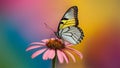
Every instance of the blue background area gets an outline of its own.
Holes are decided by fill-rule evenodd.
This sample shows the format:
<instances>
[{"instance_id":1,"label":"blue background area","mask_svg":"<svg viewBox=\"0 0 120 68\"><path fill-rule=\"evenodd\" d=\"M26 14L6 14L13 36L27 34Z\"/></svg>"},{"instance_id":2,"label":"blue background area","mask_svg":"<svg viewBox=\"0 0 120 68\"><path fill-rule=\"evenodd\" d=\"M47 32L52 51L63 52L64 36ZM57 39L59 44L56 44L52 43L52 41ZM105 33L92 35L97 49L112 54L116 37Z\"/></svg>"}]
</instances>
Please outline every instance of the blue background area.
<instances>
[{"instance_id":1,"label":"blue background area","mask_svg":"<svg viewBox=\"0 0 120 68\"><path fill-rule=\"evenodd\" d=\"M31 42L30 41L26 41L17 30L11 23L10 25L10 21L9 21L2 19L0 23L0 68L50 68L51 66L51 62L50 60L46 61L42 60L42 55L41 55L34 59L30 59L32 58L30 57L33 52L34 51L26 52L25 50Z\"/></svg>"}]
</instances>

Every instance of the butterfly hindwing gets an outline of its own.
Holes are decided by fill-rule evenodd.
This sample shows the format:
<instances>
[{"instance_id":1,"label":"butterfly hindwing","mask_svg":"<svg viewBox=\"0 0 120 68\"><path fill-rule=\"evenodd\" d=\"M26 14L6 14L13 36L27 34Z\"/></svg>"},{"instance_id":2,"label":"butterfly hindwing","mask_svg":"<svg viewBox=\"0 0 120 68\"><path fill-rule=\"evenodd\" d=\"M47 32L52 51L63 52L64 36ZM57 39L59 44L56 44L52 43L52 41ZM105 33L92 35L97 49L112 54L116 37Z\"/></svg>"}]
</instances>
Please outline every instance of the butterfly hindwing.
<instances>
[{"instance_id":1,"label":"butterfly hindwing","mask_svg":"<svg viewBox=\"0 0 120 68\"><path fill-rule=\"evenodd\" d=\"M84 35L83 34L82 30L80 28L72 26L65 28L60 30L59 33L60 35L59 36L64 40L69 42L73 44L79 44L77 43L81 42L81 40L82 40Z\"/></svg>"},{"instance_id":2,"label":"butterfly hindwing","mask_svg":"<svg viewBox=\"0 0 120 68\"><path fill-rule=\"evenodd\" d=\"M59 24L57 34L58 38L64 39L63 40L73 44L79 44L77 43L81 42L81 40L82 40L84 35L82 30L79 26L78 28L78 10L77 6L72 6L74 7L69 8L64 15Z\"/></svg>"}]
</instances>

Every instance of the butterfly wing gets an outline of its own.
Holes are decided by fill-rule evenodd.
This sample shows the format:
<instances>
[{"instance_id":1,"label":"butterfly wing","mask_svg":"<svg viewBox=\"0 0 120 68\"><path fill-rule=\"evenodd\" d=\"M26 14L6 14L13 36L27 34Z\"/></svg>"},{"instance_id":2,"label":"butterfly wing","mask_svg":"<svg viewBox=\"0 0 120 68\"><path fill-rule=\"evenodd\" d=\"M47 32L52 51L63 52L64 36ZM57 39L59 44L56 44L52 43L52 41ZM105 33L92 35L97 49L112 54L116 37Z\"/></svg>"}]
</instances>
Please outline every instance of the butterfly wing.
<instances>
[{"instance_id":1,"label":"butterfly wing","mask_svg":"<svg viewBox=\"0 0 120 68\"><path fill-rule=\"evenodd\" d=\"M70 42L68 43L77 44L80 42L82 41L80 40L82 40L84 35L82 30L79 26L78 28L78 19L77 15L78 17L77 13L78 15L78 10L77 6L72 6L74 7L69 8L65 14L64 15L59 24L57 34L58 38L60 38L64 40Z\"/></svg>"},{"instance_id":2,"label":"butterfly wing","mask_svg":"<svg viewBox=\"0 0 120 68\"><path fill-rule=\"evenodd\" d=\"M77 15L78 17L77 13L78 15L78 10L77 6L72 6L74 7L69 8L63 16L61 20L60 21L58 28L58 31L61 29L65 28L69 26L77 26L78 24L78 19Z\"/></svg>"},{"instance_id":3,"label":"butterfly wing","mask_svg":"<svg viewBox=\"0 0 120 68\"><path fill-rule=\"evenodd\" d=\"M59 32L59 36L64 40L68 42L73 44L77 44L80 43L84 36L82 29L81 29L77 27L71 26L60 30Z\"/></svg>"}]
</instances>

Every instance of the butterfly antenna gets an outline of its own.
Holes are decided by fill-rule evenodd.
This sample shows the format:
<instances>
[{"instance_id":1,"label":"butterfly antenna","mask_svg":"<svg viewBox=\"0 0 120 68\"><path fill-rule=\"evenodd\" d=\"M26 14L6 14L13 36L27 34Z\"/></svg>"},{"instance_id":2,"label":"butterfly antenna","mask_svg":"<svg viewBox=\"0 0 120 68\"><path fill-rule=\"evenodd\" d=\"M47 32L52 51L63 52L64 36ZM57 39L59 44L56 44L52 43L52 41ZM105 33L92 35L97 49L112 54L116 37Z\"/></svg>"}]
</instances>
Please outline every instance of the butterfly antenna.
<instances>
[{"instance_id":1,"label":"butterfly antenna","mask_svg":"<svg viewBox=\"0 0 120 68\"><path fill-rule=\"evenodd\" d=\"M54 34L56 32L49 26L45 23L44 23L46 27L50 29Z\"/></svg>"},{"instance_id":2,"label":"butterfly antenna","mask_svg":"<svg viewBox=\"0 0 120 68\"><path fill-rule=\"evenodd\" d=\"M51 37L56 37L55 34L55 31L49 26L45 23L44 23L46 27L50 29L50 32L51 30L54 34L51 34L50 38Z\"/></svg>"}]
</instances>

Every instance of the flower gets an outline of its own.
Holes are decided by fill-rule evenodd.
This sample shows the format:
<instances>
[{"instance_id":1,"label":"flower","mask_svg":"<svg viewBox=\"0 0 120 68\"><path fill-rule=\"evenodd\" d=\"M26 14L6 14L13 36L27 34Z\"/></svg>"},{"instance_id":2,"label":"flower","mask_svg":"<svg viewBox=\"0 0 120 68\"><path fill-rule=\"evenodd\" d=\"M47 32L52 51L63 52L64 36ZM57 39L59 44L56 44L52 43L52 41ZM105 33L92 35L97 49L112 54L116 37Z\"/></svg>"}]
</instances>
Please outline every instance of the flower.
<instances>
[{"instance_id":1,"label":"flower","mask_svg":"<svg viewBox=\"0 0 120 68\"><path fill-rule=\"evenodd\" d=\"M35 42L31 43L31 47L30 45L26 50L27 51L34 49L39 48L35 53L33 53L31 57L34 58L43 53L44 53L42 58L44 59L42 60L54 59L55 55L57 57L60 63L63 63L65 59L66 63L70 62L69 61L69 57L67 56L69 56L74 60L72 61L76 62L76 60L73 54L72 55L73 52L78 55L82 60L83 56L80 52L75 49L70 47L71 46L73 45L67 42L63 42L61 39L55 38L51 38L49 39L45 39L41 41L43 42Z\"/></svg>"}]
</instances>

